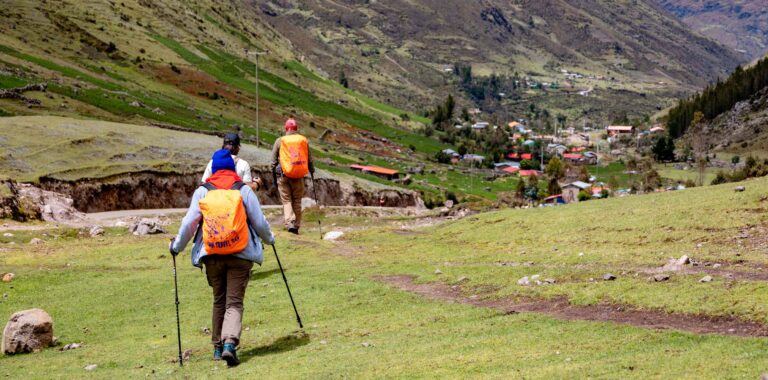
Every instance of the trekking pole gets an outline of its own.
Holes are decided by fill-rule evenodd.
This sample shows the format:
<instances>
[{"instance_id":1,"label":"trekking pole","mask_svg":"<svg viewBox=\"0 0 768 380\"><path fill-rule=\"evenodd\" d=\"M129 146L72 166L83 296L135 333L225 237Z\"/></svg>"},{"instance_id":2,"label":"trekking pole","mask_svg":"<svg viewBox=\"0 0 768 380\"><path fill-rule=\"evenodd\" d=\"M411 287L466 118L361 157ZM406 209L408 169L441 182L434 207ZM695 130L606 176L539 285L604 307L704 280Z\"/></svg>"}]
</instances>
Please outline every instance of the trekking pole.
<instances>
[{"instance_id":1,"label":"trekking pole","mask_svg":"<svg viewBox=\"0 0 768 380\"><path fill-rule=\"evenodd\" d=\"M274 244L272 244L273 251L274 253L285 284L293 307L295 312L297 321L301 329L303 329L303 325L298 312L291 293L288 283L287 279L277 253L276 248Z\"/></svg>"},{"instance_id":2,"label":"trekking pole","mask_svg":"<svg viewBox=\"0 0 768 380\"><path fill-rule=\"evenodd\" d=\"M179 363L183 368L183 362L181 342L180 329L179 303L178 292L177 277L176 256L171 248L171 254L173 261L173 271L175 294L176 315L177 327L178 349L178 355ZM171 239L171 246L173 243L173 239Z\"/></svg>"},{"instance_id":3,"label":"trekking pole","mask_svg":"<svg viewBox=\"0 0 768 380\"><path fill-rule=\"evenodd\" d=\"M311 177L313 189L314 194L316 203L318 206L318 223L320 235L320 236L321 241L323 237L322 230L321 218L320 207L319 199L317 195L316 186L313 173L311 173Z\"/></svg>"}]
</instances>

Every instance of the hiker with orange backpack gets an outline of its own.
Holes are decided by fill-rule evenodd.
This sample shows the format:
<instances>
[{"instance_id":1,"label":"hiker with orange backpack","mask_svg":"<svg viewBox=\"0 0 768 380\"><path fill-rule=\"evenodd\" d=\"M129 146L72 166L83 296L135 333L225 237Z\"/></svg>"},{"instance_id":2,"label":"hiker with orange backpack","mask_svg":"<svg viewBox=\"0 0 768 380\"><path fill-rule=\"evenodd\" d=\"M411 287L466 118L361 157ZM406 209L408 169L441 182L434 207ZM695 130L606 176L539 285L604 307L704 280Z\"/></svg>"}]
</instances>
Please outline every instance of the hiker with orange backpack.
<instances>
[{"instance_id":1,"label":"hiker with orange backpack","mask_svg":"<svg viewBox=\"0 0 768 380\"><path fill-rule=\"evenodd\" d=\"M178 234L169 247L171 254L177 256L194 236L194 245L192 249L192 264L197 267L204 266L208 282L213 289L212 342L214 346L214 360L224 359L230 367L239 364L236 352L241 332L244 296L254 262L260 265L263 261L262 245L256 239L261 238L265 244L274 245L275 239L263 214L257 196L250 187L245 185L236 173L236 166L229 150L222 149L215 152L212 159L212 175L195 191L189 208L181 224Z\"/></svg>"},{"instance_id":2,"label":"hiker with orange backpack","mask_svg":"<svg viewBox=\"0 0 768 380\"><path fill-rule=\"evenodd\" d=\"M309 147L308 139L298 133L298 126L294 118L290 118L284 123L285 135L275 141L272 151L272 170L275 175L280 199L283 206L285 227L290 233L298 234L302 217L301 200L304 194L304 178L308 172L313 176L315 171Z\"/></svg>"}]
</instances>

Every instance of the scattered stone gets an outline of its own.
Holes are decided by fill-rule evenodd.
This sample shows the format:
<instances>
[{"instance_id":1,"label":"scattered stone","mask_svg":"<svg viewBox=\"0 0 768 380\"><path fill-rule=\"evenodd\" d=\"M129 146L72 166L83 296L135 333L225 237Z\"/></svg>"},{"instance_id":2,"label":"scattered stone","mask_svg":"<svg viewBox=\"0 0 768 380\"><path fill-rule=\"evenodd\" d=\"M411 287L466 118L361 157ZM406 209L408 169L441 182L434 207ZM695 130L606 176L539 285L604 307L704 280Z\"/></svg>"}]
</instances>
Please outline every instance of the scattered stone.
<instances>
[{"instance_id":1,"label":"scattered stone","mask_svg":"<svg viewBox=\"0 0 768 380\"><path fill-rule=\"evenodd\" d=\"M15 235L11 233L6 232L8 233L4 233L3 236L6 237L12 237Z\"/></svg>"},{"instance_id":2,"label":"scattered stone","mask_svg":"<svg viewBox=\"0 0 768 380\"><path fill-rule=\"evenodd\" d=\"M142 102L138 101L134 101L129 104L133 107L139 108L143 108L144 106L144 104Z\"/></svg>"},{"instance_id":3,"label":"scattered stone","mask_svg":"<svg viewBox=\"0 0 768 380\"><path fill-rule=\"evenodd\" d=\"M452 200L446 200L444 203L444 205L445 207L450 209L451 208L454 206L454 201Z\"/></svg>"},{"instance_id":4,"label":"scattered stone","mask_svg":"<svg viewBox=\"0 0 768 380\"><path fill-rule=\"evenodd\" d=\"M543 282L545 284L555 284L556 282L556 280L555 279L547 278L548 279L544 279Z\"/></svg>"},{"instance_id":5,"label":"scattered stone","mask_svg":"<svg viewBox=\"0 0 768 380\"><path fill-rule=\"evenodd\" d=\"M117 227L126 227L129 225L124 221L120 220L116 222L115 222L114 226Z\"/></svg>"},{"instance_id":6,"label":"scattered stone","mask_svg":"<svg viewBox=\"0 0 768 380\"><path fill-rule=\"evenodd\" d=\"M661 282L669 280L670 276L666 274L658 274L654 276L653 277L654 281L657 282Z\"/></svg>"},{"instance_id":7,"label":"scattered stone","mask_svg":"<svg viewBox=\"0 0 768 380\"><path fill-rule=\"evenodd\" d=\"M192 354L192 349L188 349L184 351L182 355L183 360L185 361L189 360Z\"/></svg>"},{"instance_id":8,"label":"scattered stone","mask_svg":"<svg viewBox=\"0 0 768 380\"><path fill-rule=\"evenodd\" d=\"M463 276L458 279L457 279L456 283L461 283L465 282L469 280L469 278L465 276Z\"/></svg>"},{"instance_id":9,"label":"scattered stone","mask_svg":"<svg viewBox=\"0 0 768 380\"><path fill-rule=\"evenodd\" d=\"M715 269L719 268L723 265L719 263L716 263L712 265L712 268Z\"/></svg>"},{"instance_id":10,"label":"scattered stone","mask_svg":"<svg viewBox=\"0 0 768 380\"><path fill-rule=\"evenodd\" d=\"M705 276L698 281L701 283L708 283L713 281L713 277L708 275L706 276Z\"/></svg>"},{"instance_id":11,"label":"scattered stone","mask_svg":"<svg viewBox=\"0 0 768 380\"><path fill-rule=\"evenodd\" d=\"M371 346L370 343L366 342L364 342L360 345L363 345L361 346L367 348Z\"/></svg>"},{"instance_id":12,"label":"scattered stone","mask_svg":"<svg viewBox=\"0 0 768 380\"><path fill-rule=\"evenodd\" d=\"M616 280L617 277L614 275L610 273L609 273L602 275L602 279L605 281L612 281Z\"/></svg>"},{"instance_id":13,"label":"scattered stone","mask_svg":"<svg viewBox=\"0 0 768 380\"><path fill-rule=\"evenodd\" d=\"M86 366L83 368L87 371L91 371L97 368L97 364L91 364Z\"/></svg>"},{"instance_id":14,"label":"scattered stone","mask_svg":"<svg viewBox=\"0 0 768 380\"><path fill-rule=\"evenodd\" d=\"M104 235L105 230L104 232L103 228L102 228L98 226L92 226L89 230L89 234L92 238L93 237Z\"/></svg>"},{"instance_id":15,"label":"scattered stone","mask_svg":"<svg viewBox=\"0 0 768 380\"><path fill-rule=\"evenodd\" d=\"M159 220L154 218L142 218L139 222L133 225L129 230L135 235L142 235L155 234L166 233L166 230L162 228Z\"/></svg>"},{"instance_id":16,"label":"scattered stone","mask_svg":"<svg viewBox=\"0 0 768 380\"><path fill-rule=\"evenodd\" d=\"M327 345L327 341L325 340L321 340L319 343L322 345Z\"/></svg>"},{"instance_id":17,"label":"scattered stone","mask_svg":"<svg viewBox=\"0 0 768 380\"><path fill-rule=\"evenodd\" d=\"M39 351L49 346L53 340L53 322L50 316L43 309L31 309L17 312L12 315L5 327L2 339L2 352L5 354L12 354L25 353Z\"/></svg>"},{"instance_id":18,"label":"scattered stone","mask_svg":"<svg viewBox=\"0 0 768 380\"><path fill-rule=\"evenodd\" d=\"M440 270L440 269L436 269L434 272L435 275L439 275L444 273Z\"/></svg>"},{"instance_id":19,"label":"scattered stone","mask_svg":"<svg viewBox=\"0 0 768 380\"><path fill-rule=\"evenodd\" d=\"M43 240L38 238L32 238L29 243L35 245L42 244L43 242Z\"/></svg>"},{"instance_id":20,"label":"scattered stone","mask_svg":"<svg viewBox=\"0 0 768 380\"><path fill-rule=\"evenodd\" d=\"M671 258L662 268L662 270L667 271L671 271L675 272L682 271L685 265L692 263L690 259L687 255L683 255L678 259Z\"/></svg>"},{"instance_id":21,"label":"scattered stone","mask_svg":"<svg viewBox=\"0 0 768 380\"><path fill-rule=\"evenodd\" d=\"M518 285L526 286L530 284L530 281L528 276L525 276L523 277L517 281Z\"/></svg>"},{"instance_id":22,"label":"scattered stone","mask_svg":"<svg viewBox=\"0 0 768 380\"><path fill-rule=\"evenodd\" d=\"M743 186L738 186L734 188L734 191L737 192L743 192L745 191L745 187Z\"/></svg>"},{"instance_id":23,"label":"scattered stone","mask_svg":"<svg viewBox=\"0 0 768 380\"><path fill-rule=\"evenodd\" d=\"M329 231L323 235L323 240L335 241L345 234L341 231Z\"/></svg>"},{"instance_id":24,"label":"scattered stone","mask_svg":"<svg viewBox=\"0 0 768 380\"><path fill-rule=\"evenodd\" d=\"M15 277L15 275L16 274L8 272L10 273L5 273L2 278L3 283L4 282L8 282L12 281Z\"/></svg>"},{"instance_id":25,"label":"scattered stone","mask_svg":"<svg viewBox=\"0 0 768 380\"><path fill-rule=\"evenodd\" d=\"M53 335L52 342L51 340L50 346L55 346L59 345L60 342L58 337L54 336Z\"/></svg>"},{"instance_id":26,"label":"scattered stone","mask_svg":"<svg viewBox=\"0 0 768 380\"><path fill-rule=\"evenodd\" d=\"M70 343L58 350L60 351L64 351L76 349L77 349L83 346L82 345L78 343Z\"/></svg>"},{"instance_id":27,"label":"scattered stone","mask_svg":"<svg viewBox=\"0 0 768 380\"><path fill-rule=\"evenodd\" d=\"M205 326L201 328L201 333L204 335L210 335L211 333L210 329L206 326Z\"/></svg>"},{"instance_id":28,"label":"scattered stone","mask_svg":"<svg viewBox=\"0 0 768 380\"><path fill-rule=\"evenodd\" d=\"M161 109L158 107L154 109L151 111L157 114L162 115L166 113Z\"/></svg>"},{"instance_id":29,"label":"scattered stone","mask_svg":"<svg viewBox=\"0 0 768 380\"><path fill-rule=\"evenodd\" d=\"M585 253L581 252L577 255L580 257L584 256L584 254Z\"/></svg>"}]
</instances>

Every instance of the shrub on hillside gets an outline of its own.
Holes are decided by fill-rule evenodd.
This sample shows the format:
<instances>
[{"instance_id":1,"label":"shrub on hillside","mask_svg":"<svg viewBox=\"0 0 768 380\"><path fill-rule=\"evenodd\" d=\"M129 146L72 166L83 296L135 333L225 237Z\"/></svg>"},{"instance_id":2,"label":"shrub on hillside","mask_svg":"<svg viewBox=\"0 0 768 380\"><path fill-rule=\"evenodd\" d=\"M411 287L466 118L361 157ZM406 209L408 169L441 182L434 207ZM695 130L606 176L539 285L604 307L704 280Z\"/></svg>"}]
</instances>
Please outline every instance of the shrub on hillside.
<instances>
[{"instance_id":1,"label":"shrub on hillside","mask_svg":"<svg viewBox=\"0 0 768 380\"><path fill-rule=\"evenodd\" d=\"M520 169L525 170L531 170L536 169L536 171L539 167L539 163L535 161L531 160L522 160L520 163Z\"/></svg>"}]
</instances>

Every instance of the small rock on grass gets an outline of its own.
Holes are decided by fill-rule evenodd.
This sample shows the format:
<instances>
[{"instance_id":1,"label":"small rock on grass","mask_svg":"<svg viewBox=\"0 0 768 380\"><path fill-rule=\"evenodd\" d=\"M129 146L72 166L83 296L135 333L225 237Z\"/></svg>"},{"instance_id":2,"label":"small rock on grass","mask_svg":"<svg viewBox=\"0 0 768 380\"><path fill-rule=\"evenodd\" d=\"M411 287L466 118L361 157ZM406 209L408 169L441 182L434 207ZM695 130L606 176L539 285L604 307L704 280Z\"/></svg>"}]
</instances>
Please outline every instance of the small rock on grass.
<instances>
[{"instance_id":1,"label":"small rock on grass","mask_svg":"<svg viewBox=\"0 0 768 380\"><path fill-rule=\"evenodd\" d=\"M608 274L603 275L602 279L605 281L614 281L617 277L614 275L610 273L606 273Z\"/></svg>"},{"instance_id":2,"label":"small rock on grass","mask_svg":"<svg viewBox=\"0 0 768 380\"><path fill-rule=\"evenodd\" d=\"M11 233L4 233L3 236L6 237L12 237L15 236Z\"/></svg>"},{"instance_id":3,"label":"small rock on grass","mask_svg":"<svg viewBox=\"0 0 768 380\"><path fill-rule=\"evenodd\" d=\"M363 345L361 346L367 348L371 346L371 344L367 342L364 342L360 345Z\"/></svg>"},{"instance_id":4,"label":"small rock on grass","mask_svg":"<svg viewBox=\"0 0 768 380\"><path fill-rule=\"evenodd\" d=\"M182 355L183 360L185 361L189 360L192 354L192 349L188 349L184 351Z\"/></svg>"},{"instance_id":5,"label":"small rock on grass","mask_svg":"<svg viewBox=\"0 0 768 380\"><path fill-rule=\"evenodd\" d=\"M344 235L345 234L341 231L330 231L326 233L325 233L322 238L323 240L327 240L334 241L338 239Z\"/></svg>"},{"instance_id":6,"label":"small rock on grass","mask_svg":"<svg viewBox=\"0 0 768 380\"><path fill-rule=\"evenodd\" d=\"M738 186L734 188L734 191L737 192L743 192L745 191L745 187L743 186Z\"/></svg>"},{"instance_id":7,"label":"small rock on grass","mask_svg":"<svg viewBox=\"0 0 768 380\"><path fill-rule=\"evenodd\" d=\"M86 366L83 368L87 371L91 371L97 368L97 364L91 364Z\"/></svg>"},{"instance_id":8,"label":"small rock on grass","mask_svg":"<svg viewBox=\"0 0 768 380\"><path fill-rule=\"evenodd\" d=\"M78 343L70 343L59 349L59 351L64 351L76 349L77 349L83 346L82 345Z\"/></svg>"},{"instance_id":9,"label":"small rock on grass","mask_svg":"<svg viewBox=\"0 0 768 380\"><path fill-rule=\"evenodd\" d=\"M708 275L706 276L705 276L698 281L701 283L706 283L711 282L713 281L713 277Z\"/></svg>"},{"instance_id":10,"label":"small rock on grass","mask_svg":"<svg viewBox=\"0 0 768 380\"><path fill-rule=\"evenodd\" d=\"M670 276L666 274L660 274L653 276L654 281L657 282L661 282L669 280Z\"/></svg>"},{"instance_id":11,"label":"small rock on grass","mask_svg":"<svg viewBox=\"0 0 768 380\"><path fill-rule=\"evenodd\" d=\"M517 281L518 285L521 285L526 286L530 284L530 281L528 276L524 276Z\"/></svg>"},{"instance_id":12,"label":"small rock on grass","mask_svg":"<svg viewBox=\"0 0 768 380\"><path fill-rule=\"evenodd\" d=\"M434 272L434 274L439 275L444 273L440 270L440 269L436 269Z\"/></svg>"},{"instance_id":13,"label":"small rock on grass","mask_svg":"<svg viewBox=\"0 0 768 380\"><path fill-rule=\"evenodd\" d=\"M44 243L43 242L43 240L38 238L32 238L29 243L35 245Z\"/></svg>"},{"instance_id":14,"label":"small rock on grass","mask_svg":"<svg viewBox=\"0 0 768 380\"><path fill-rule=\"evenodd\" d=\"M3 283L4 282L8 282L12 281L15 277L15 275L16 274L8 272L10 273L5 273L2 278Z\"/></svg>"},{"instance_id":15,"label":"small rock on grass","mask_svg":"<svg viewBox=\"0 0 768 380\"><path fill-rule=\"evenodd\" d=\"M456 282L457 283L462 283L469 280L469 278L465 276L461 276L463 277L458 278Z\"/></svg>"},{"instance_id":16,"label":"small rock on grass","mask_svg":"<svg viewBox=\"0 0 768 380\"><path fill-rule=\"evenodd\" d=\"M549 279L545 279L544 278L543 283L548 284L555 284L556 282L556 280L555 279L547 278Z\"/></svg>"}]
</instances>

